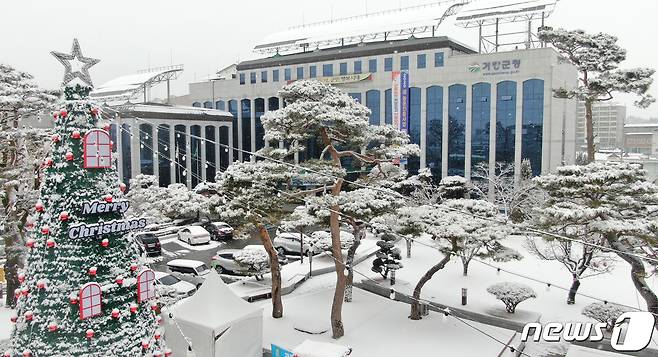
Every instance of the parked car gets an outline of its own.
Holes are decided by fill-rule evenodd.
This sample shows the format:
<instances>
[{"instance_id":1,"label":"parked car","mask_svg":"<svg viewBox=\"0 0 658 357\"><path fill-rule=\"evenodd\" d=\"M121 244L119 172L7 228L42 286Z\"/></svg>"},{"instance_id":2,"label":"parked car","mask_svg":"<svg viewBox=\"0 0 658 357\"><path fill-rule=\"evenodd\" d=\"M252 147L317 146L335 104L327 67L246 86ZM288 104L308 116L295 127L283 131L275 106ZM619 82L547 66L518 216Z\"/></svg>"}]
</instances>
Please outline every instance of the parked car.
<instances>
[{"instance_id":1,"label":"parked car","mask_svg":"<svg viewBox=\"0 0 658 357\"><path fill-rule=\"evenodd\" d=\"M232 274L239 270L239 265L235 261L233 255L237 252L241 250L237 249L224 249L218 251L211 259L211 265L218 273L223 274Z\"/></svg>"},{"instance_id":2,"label":"parked car","mask_svg":"<svg viewBox=\"0 0 658 357\"><path fill-rule=\"evenodd\" d=\"M168 273L163 272L155 271L155 277L159 284L165 289L164 293L172 297L187 297L193 295L196 291L196 286L188 282L184 281L173 275Z\"/></svg>"},{"instance_id":3,"label":"parked car","mask_svg":"<svg viewBox=\"0 0 658 357\"><path fill-rule=\"evenodd\" d=\"M231 226L224 222L205 222L202 226L205 230L209 232L212 240L220 241L221 240L229 240L233 238L233 234L234 230Z\"/></svg>"},{"instance_id":4,"label":"parked car","mask_svg":"<svg viewBox=\"0 0 658 357\"><path fill-rule=\"evenodd\" d=\"M181 228L178 232L178 239L189 244L189 245L206 244L210 242L211 238L209 232L202 227L198 226L186 226L188 227Z\"/></svg>"},{"instance_id":5,"label":"parked car","mask_svg":"<svg viewBox=\"0 0 658 357\"><path fill-rule=\"evenodd\" d=\"M145 253L148 256L158 256L162 254L160 240L152 233L147 232L145 233L138 233L134 235L134 239L138 246L141 255Z\"/></svg>"},{"instance_id":6,"label":"parked car","mask_svg":"<svg viewBox=\"0 0 658 357\"><path fill-rule=\"evenodd\" d=\"M279 255L292 254L290 253L299 255L301 251L305 256L311 248L310 244L311 240L307 235L302 235L304 241L303 248L300 239L300 233L296 232L281 232L277 231L275 236L273 240L273 244Z\"/></svg>"},{"instance_id":7,"label":"parked car","mask_svg":"<svg viewBox=\"0 0 658 357\"><path fill-rule=\"evenodd\" d=\"M198 288L202 284L205 279L205 277L210 271L207 265L201 261L184 259L177 259L167 262L167 266L172 275L182 280L189 282Z\"/></svg>"}]
</instances>

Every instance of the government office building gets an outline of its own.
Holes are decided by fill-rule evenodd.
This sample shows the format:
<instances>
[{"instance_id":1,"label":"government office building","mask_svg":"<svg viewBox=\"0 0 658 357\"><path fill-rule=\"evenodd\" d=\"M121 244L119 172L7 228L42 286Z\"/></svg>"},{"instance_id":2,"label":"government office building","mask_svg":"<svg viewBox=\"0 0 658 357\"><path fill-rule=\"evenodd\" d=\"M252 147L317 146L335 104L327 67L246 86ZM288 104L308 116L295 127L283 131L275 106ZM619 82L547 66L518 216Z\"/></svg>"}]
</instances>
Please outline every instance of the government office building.
<instances>
[{"instance_id":1,"label":"government office building","mask_svg":"<svg viewBox=\"0 0 658 357\"><path fill-rule=\"evenodd\" d=\"M476 165L488 165L492 169L497 162L513 164L518 176L522 160L529 159L535 175L548 172L563 164L573 163L576 155L576 100L553 98L552 90L559 87L576 88L578 78L576 68L564 61L552 48L539 48L482 54L447 37L432 37L416 38L412 36L407 39L371 42L269 57L237 63L234 74L223 79L191 83L189 87L188 105L230 112L233 116L232 145L245 151L233 150L231 161L253 160L247 152L256 151L265 146L260 118L265 112L278 109L286 104L277 94L280 88L289 82L302 79L316 79L331 83L371 109L370 125L392 124L392 75L394 71L409 71L409 132L412 143L420 145L421 155L408 160L407 169L413 174L421 168L430 168L436 177L459 175L470 179ZM310 142L308 155L320 155L316 145ZM305 160L304 153L295 160Z\"/></svg>"}]
</instances>

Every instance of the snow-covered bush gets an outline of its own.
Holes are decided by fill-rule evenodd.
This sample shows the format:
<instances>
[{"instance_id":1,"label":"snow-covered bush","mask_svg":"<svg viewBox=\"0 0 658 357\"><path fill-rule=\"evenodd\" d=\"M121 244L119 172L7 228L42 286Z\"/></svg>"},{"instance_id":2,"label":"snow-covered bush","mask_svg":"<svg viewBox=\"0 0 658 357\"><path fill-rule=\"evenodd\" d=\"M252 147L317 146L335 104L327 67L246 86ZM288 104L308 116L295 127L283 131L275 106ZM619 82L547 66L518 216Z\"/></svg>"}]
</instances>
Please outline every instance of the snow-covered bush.
<instances>
[{"instance_id":1,"label":"snow-covered bush","mask_svg":"<svg viewBox=\"0 0 658 357\"><path fill-rule=\"evenodd\" d=\"M324 251L331 251L332 247L332 242L331 233L326 231L316 231L311 234L311 240L310 244L314 247L315 250L319 252ZM340 231L340 241L342 250L346 250L350 248L354 242L354 237L350 232Z\"/></svg>"},{"instance_id":2,"label":"snow-covered bush","mask_svg":"<svg viewBox=\"0 0 658 357\"><path fill-rule=\"evenodd\" d=\"M591 318L600 322L606 323L608 330L611 330L616 320L622 313L627 312L632 310L630 309L616 304L608 303L607 304L601 303L592 303L583 308L582 313L583 315Z\"/></svg>"},{"instance_id":3,"label":"snow-covered bush","mask_svg":"<svg viewBox=\"0 0 658 357\"><path fill-rule=\"evenodd\" d=\"M269 257L265 251L258 249L244 249L232 255L234 259L244 270L239 271L243 274L255 276L260 276L269 272Z\"/></svg>"},{"instance_id":4,"label":"snow-covered bush","mask_svg":"<svg viewBox=\"0 0 658 357\"><path fill-rule=\"evenodd\" d=\"M385 278L387 278L389 272L393 272L398 269L402 268L400 249L396 247L394 243L396 238L394 234L382 234L379 241L377 243L380 249L375 253L376 257L373 261L372 271L380 274ZM391 285L394 285L395 281L393 273L391 276Z\"/></svg>"},{"instance_id":5,"label":"snow-covered bush","mask_svg":"<svg viewBox=\"0 0 658 357\"><path fill-rule=\"evenodd\" d=\"M532 298L536 298L536 295L533 289L524 284L509 282L503 282L492 285L486 289L487 291L505 304L507 312L514 313L517 305L526 300Z\"/></svg>"},{"instance_id":6,"label":"snow-covered bush","mask_svg":"<svg viewBox=\"0 0 658 357\"><path fill-rule=\"evenodd\" d=\"M460 176L447 176L442 179L439 184L439 193L442 199L456 199L465 198L471 189L470 185L466 179Z\"/></svg>"}]
</instances>

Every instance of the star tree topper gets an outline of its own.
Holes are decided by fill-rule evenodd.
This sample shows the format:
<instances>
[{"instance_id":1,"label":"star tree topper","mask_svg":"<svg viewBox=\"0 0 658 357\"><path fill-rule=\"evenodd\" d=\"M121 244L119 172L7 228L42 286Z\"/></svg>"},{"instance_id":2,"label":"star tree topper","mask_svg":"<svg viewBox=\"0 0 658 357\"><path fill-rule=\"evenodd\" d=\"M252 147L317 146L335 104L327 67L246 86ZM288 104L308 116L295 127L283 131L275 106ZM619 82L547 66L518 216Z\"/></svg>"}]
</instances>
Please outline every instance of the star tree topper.
<instances>
[{"instance_id":1,"label":"star tree topper","mask_svg":"<svg viewBox=\"0 0 658 357\"><path fill-rule=\"evenodd\" d=\"M63 82L63 86L67 86L72 81L77 78L90 87L94 87L88 71L89 69L100 61L99 59L84 57L82 54L78 40L74 38L71 54L62 53L60 52L52 51L51 54L57 58L59 62L63 64L65 68L65 73Z\"/></svg>"}]
</instances>

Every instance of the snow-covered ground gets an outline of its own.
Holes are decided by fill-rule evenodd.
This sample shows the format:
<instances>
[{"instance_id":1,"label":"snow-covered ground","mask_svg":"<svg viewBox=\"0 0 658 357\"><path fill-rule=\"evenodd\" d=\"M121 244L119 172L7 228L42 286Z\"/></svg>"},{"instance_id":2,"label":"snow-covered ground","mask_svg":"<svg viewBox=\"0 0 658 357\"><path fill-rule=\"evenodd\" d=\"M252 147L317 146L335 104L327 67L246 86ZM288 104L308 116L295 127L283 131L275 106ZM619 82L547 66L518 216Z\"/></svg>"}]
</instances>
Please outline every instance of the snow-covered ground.
<instances>
[{"instance_id":1,"label":"snow-covered ground","mask_svg":"<svg viewBox=\"0 0 658 357\"><path fill-rule=\"evenodd\" d=\"M433 313L419 321L413 321L407 318L409 311L409 305L392 301L358 289L354 290L354 301L343 305L343 319L346 333L344 337L337 341L332 340L329 319L333 294L332 283L336 280L332 273L315 278L305 286L291 295L284 297L284 318L274 320L268 313L271 309L268 301L260 302L265 308L263 346L268 349L271 343L291 349L308 339L325 342L334 342L354 348L351 357L393 356L495 356L504 349L501 344L470 328L452 317L445 317L441 314ZM511 331L475 323L473 324L502 341L508 341L515 333ZM312 335L295 330L295 327L304 330L327 330L321 334Z\"/></svg>"}]
</instances>

